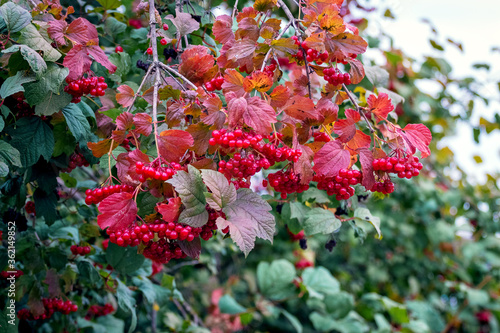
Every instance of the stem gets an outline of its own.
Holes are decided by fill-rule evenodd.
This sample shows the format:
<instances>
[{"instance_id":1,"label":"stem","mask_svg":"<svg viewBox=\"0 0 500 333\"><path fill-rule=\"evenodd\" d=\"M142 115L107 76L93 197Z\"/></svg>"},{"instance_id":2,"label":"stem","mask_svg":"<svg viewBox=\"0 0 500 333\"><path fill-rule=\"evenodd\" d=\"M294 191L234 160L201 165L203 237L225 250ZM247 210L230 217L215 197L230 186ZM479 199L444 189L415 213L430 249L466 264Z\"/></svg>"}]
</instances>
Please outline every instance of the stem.
<instances>
[{"instance_id":1,"label":"stem","mask_svg":"<svg viewBox=\"0 0 500 333\"><path fill-rule=\"evenodd\" d=\"M267 61L271 53L272 49L271 47L266 54L262 64L261 71L263 71L265 66L266 66ZM287 31L291 24L291 22L289 22L284 28L282 32L278 35L276 39L280 39L286 31Z\"/></svg>"},{"instance_id":2,"label":"stem","mask_svg":"<svg viewBox=\"0 0 500 333\"><path fill-rule=\"evenodd\" d=\"M283 0L278 0L278 3L285 13L287 17L290 21L295 30L295 35L299 36L299 31L297 28L294 17L290 10L284 2Z\"/></svg>"},{"instance_id":3,"label":"stem","mask_svg":"<svg viewBox=\"0 0 500 333\"><path fill-rule=\"evenodd\" d=\"M162 63L158 63L159 66L165 70L166 70L170 72L179 77L188 84L194 89L196 90L198 87L193 83L186 78L181 74L169 66L166 65ZM205 90L207 93L207 94L209 93ZM202 87L205 89L203 86Z\"/></svg>"},{"instance_id":4,"label":"stem","mask_svg":"<svg viewBox=\"0 0 500 333\"><path fill-rule=\"evenodd\" d=\"M160 72L157 67L159 63L158 58L157 42L156 33L156 17L154 0L149 0L150 20L150 33L151 47L153 51L153 64L150 66L155 68L155 76L153 96L153 122L155 139L157 152L157 156L160 157L158 136L157 123L157 115L158 93L158 88L161 84Z\"/></svg>"},{"instance_id":5,"label":"stem","mask_svg":"<svg viewBox=\"0 0 500 333\"><path fill-rule=\"evenodd\" d=\"M234 8L232 14L232 20L233 22L236 13L238 4L238 0L236 0L235 5L234 3Z\"/></svg>"},{"instance_id":6,"label":"stem","mask_svg":"<svg viewBox=\"0 0 500 333\"><path fill-rule=\"evenodd\" d=\"M149 76L152 70L154 64L150 64L150 65L146 73L141 82L137 91L134 95L133 101L127 110L127 112L130 112L131 109L134 104L135 101L143 86L146 80Z\"/></svg>"},{"instance_id":7,"label":"stem","mask_svg":"<svg viewBox=\"0 0 500 333\"><path fill-rule=\"evenodd\" d=\"M366 122L368 126L371 133L374 133L375 131L372 126L372 125L366 116L366 115L363 110L363 108L361 108L354 98L354 97L350 91L348 89L345 84L342 84L342 86L344 90L347 94L350 100L355 107L357 112L359 112Z\"/></svg>"}]
</instances>

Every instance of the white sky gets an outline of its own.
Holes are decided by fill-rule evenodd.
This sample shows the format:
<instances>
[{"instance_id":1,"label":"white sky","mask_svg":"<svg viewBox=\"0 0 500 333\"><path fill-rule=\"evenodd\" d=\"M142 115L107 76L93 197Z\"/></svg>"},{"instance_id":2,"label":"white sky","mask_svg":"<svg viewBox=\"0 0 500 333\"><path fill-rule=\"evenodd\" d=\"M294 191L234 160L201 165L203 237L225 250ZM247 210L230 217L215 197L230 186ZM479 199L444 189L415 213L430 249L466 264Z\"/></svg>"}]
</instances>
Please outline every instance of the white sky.
<instances>
[{"instance_id":1,"label":"white sky","mask_svg":"<svg viewBox=\"0 0 500 333\"><path fill-rule=\"evenodd\" d=\"M479 0L474 2L450 0L420 0L416 1L406 0L386 0L376 2L391 9L396 18L395 20L385 19L380 22L381 28L394 38L394 43L396 47L400 48L407 54L418 60L427 55L443 57L450 63L453 68L452 76L457 77L474 76L482 82L491 82L480 89L483 94L493 99L489 106L477 102L472 122L476 125L481 116L493 122L494 113L500 113L499 91L496 82L500 81L500 51L492 52L491 48L495 46L500 47L500 21L497 17L500 13L500 0ZM454 152L460 167L469 173L475 172L477 176L470 177L480 182L485 181L485 173L500 173L500 131L495 131L488 135L481 135L479 146L474 142L471 129L468 124L458 124L456 136L442 141L442 146L449 146ZM441 45L445 47L445 53L433 49L428 41L431 36ZM475 63L487 63L492 66L489 73L484 70L476 70L471 67ZM456 47L446 42L447 37L463 44L464 53L460 52ZM431 29L427 23L422 22L423 17L429 19L438 32L437 36L433 35ZM432 95L433 88L424 84L418 87ZM483 159L483 163L479 165L473 161L473 155L478 155Z\"/></svg>"}]
</instances>

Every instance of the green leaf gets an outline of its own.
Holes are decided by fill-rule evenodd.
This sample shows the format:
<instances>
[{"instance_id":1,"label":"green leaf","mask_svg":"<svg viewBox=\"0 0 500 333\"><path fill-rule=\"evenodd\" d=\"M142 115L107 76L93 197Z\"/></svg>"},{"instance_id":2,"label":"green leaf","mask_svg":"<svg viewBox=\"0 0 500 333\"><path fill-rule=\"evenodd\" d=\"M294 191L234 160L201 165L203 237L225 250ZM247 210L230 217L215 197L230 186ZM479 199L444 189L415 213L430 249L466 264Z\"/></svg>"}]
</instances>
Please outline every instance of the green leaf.
<instances>
[{"instance_id":1,"label":"green leaf","mask_svg":"<svg viewBox=\"0 0 500 333\"><path fill-rule=\"evenodd\" d=\"M113 53L109 56L109 60L117 67L117 69L114 74L112 74L111 78L116 82L121 82L121 77L129 72L132 64L131 59L129 54L124 52L120 52L118 53Z\"/></svg>"},{"instance_id":2,"label":"green leaf","mask_svg":"<svg viewBox=\"0 0 500 333\"><path fill-rule=\"evenodd\" d=\"M213 170L203 169L201 173L203 181L211 192L212 193L205 192L205 197L208 204L211 208L219 211L223 208L235 201L237 196L236 189L233 184L229 182L225 176L221 173Z\"/></svg>"},{"instance_id":3,"label":"green leaf","mask_svg":"<svg viewBox=\"0 0 500 333\"><path fill-rule=\"evenodd\" d=\"M53 156L58 156L64 153L69 156L73 153L75 149L76 143L72 134L67 130L67 126L63 121L54 125L53 131L55 139L55 144L54 149Z\"/></svg>"},{"instance_id":4,"label":"green leaf","mask_svg":"<svg viewBox=\"0 0 500 333\"><path fill-rule=\"evenodd\" d=\"M61 92L59 95L51 91L46 95L44 100L35 106L35 114L42 116L42 115L49 116L56 113L60 111L71 102L72 98L71 95L65 92ZM80 104L83 102L79 103Z\"/></svg>"},{"instance_id":5,"label":"green leaf","mask_svg":"<svg viewBox=\"0 0 500 333\"><path fill-rule=\"evenodd\" d=\"M4 122L3 118L0 117L0 132L3 131L3 130L5 126L5 120Z\"/></svg>"},{"instance_id":6,"label":"green leaf","mask_svg":"<svg viewBox=\"0 0 500 333\"><path fill-rule=\"evenodd\" d=\"M81 109L74 103L70 103L70 104L62 109L62 112L66 120L66 122L70 130L74 137L77 142L87 142L90 138L91 131L89 122L83 114Z\"/></svg>"},{"instance_id":7,"label":"green leaf","mask_svg":"<svg viewBox=\"0 0 500 333\"><path fill-rule=\"evenodd\" d=\"M280 309L281 313L285 316L295 329L297 333L302 333L303 331L303 327L300 321L293 315L287 311L283 309Z\"/></svg>"},{"instance_id":8,"label":"green leaf","mask_svg":"<svg viewBox=\"0 0 500 333\"><path fill-rule=\"evenodd\" d=\"M489 295L487 291L483 290L479 290L471 288L468 288L466 291L468 301L470 306L485 306L489 301Z\"/></svg>"},{"instance_id":9,"label":"green leaf","mask_svg":"<svg viewBox=\"0 0 500 333\"><path fill-rule=\"evenodd\" d=\"M81 225L79 229L80 234L84 237L99 237L100 235L100 229L97 225L89 223L85 223Z\"/></svg>"},{"instance_id":10,"label":"green leaf","mask_svg":"<svg viewBox=\"0 0 500 333\"><path fill-rule=\"evenodd\" d=\"M0 161L2 161L5 163L20 167L22 166L19 151L13 147L8 143L4 141L0 141Z\"/></svg>"},{"instance_id":11,"label":"green leaf","mask_svg":"<svg viewBox=\"0 0 500 333\"><path fill-rule=\"evenodd\" d=\"M219 306L221 313L223 313L232 314L232 315L241 313L246 312L246 309L237 302L231 295L227 294L223 296L219 299L218 307Z\"/></svg>"},{"instance_id":12,"label":"green leaf","mask_svg":"<svg viewBox=\"0 0 500 333\"><path fill-rule=\"evenodd\" d=\"M154 209L159 201L162 200L153 196L150 192L147 192L142 196L141 203L138 208L139 208L138 215L143 216L145 216L154 213Z\"/></svg>"},{"instance_id":13,"label":"green leaf","mask_svg":"<svg viewBox=\"0 0 500 333\"><path fill-rule=\"evenodd\" d=\"M137 40L141 43L145 43L147 40L148 32L149 32L147 28L141 28L139 29L132 29L131 33L130 34L130 38L133 39Z\"/></svg>"},{"instance_id":14,"label":"green leaf","mask_svg":"<svg viewBox=\"0 0 500 333\"><path fill-rule=\"evenodd\" d=\"M384 69L378 66L370 66L364 65L365 70L365 74L367 78L372 84L373 86L377 87L381 86L384 87L388 85L389 77L389 73Z\"/></svg>"},{"instance_id":15,"label":"green leaf","mask_svg":"<svg viewBox=\"0 0 500 333\"><path fill-rule=\"evenodd\" d=\"M204 193L207 192L207 188L203 182L200 172L194 166L188 165L188 172L182 171L178 171L168 182L174 187L180 198L185 208L181 213L179 217L179 223L184 223L193 227L202 227L208 220L208 213L206 210L206 201Z\"/></svg>"},{"instance_id":16,"label":"green leaf","mask_svg":"<svg viewBox=\"0 0 500 333\"><path fill-rule=\"evenodd\" d=\"M0 7L0 13L9 32L14 33L19 31L31 22L32 18L30 12L12 2L8 2Z\"/></svg>"},{"instance_id":17,"label":"green leaf","mask_svg":"<svg viewBox=\"0 0 500 333\"><path fill-rule=\"evenodd\" d=\"M355 219L361 221L368 222L373 225L377 232L377 236L375 236L379 239L382 239L382 234L380 228L380 222L381 224L380 218L373 216L370 211L366 208L364 208L360 207L355 210L354 215Z\"/></svg>"},{"instance_id":18,"label":"green leaf","mask_svg":"<svg viewBox=\"0 0 500 333\"><path fill-rule=\"evenodd\" d=\"M118 284L117 293L118 304L120 308L127 312L130 312L132 316L130 326L128 332L131 333L134 331L137 325L137 317L135 309L135 300L132 296L132 291L128 289L129 288L118 279L117 280Z\"/></svg>"},{"instance_id":19,"label":"green leaf","mask_svg":"<svg viewBox=\"0 0 500 333\"><path fill-rule=\"evenodd\" d=\"M0 162L0 177L6 177L9 173L9 169L8 165L1 161Z\"/></svg>"},{"instance_id":20,"label":"green leaf","mask_svg":"<svg viewBox=\"0 0 500 333\"><path fill-rule=\"evenodd\" d=\"M121 6L121 1L119 0L97 0L105 10L110 10L115 9Z\"/></svg>"},{"instance_id":21,"label":"green leaf","mask_svg":"<svg viewBox=\"0 0 500 333\"><path fill-rule=\"evenodd\" d=\"M344 333L359 333L368 332L370 328L358 314L354 312L351 312L348 317L341 320L335 320L327 316L322 315L317 312L313 312L309 317L315 329L322 332L328 332L333 330L337 332Z\"/></svg>"},{"instance_id":22,"label":"green leaf","mask_svg":"<svg viewBox=\"0 0 500 333\"><path fill-rule=\"evenodd\" d=\"M84 258L78 258L77 264L78 272L78 279L86 280L88 281L93 285L97 284L100 280L101 278L98 271L94 268L93 262L88 259Z\"/></svg>"},{"instance_id":23,"label":"green leaf","mask_svg":"<svg viewBox=\"0 0 500 333\"><path fill-rule=\"evenodd\" d=\"M105 115L109 117L115 121L118 116L122 113L122 110L114 108L104 111L97 111L100 113Z\"/></svg>"},{"instance_id":24,"label":"green leaf","mask_svg":"<svg viewBox=\"0 0 500 333\"><path fill-rule=\"evenodd\" d=\"M3 99L15 93L20 92L24 92L24 88L22 84L30 82L35 81L34 77L25 76L26 73L22 72L23 71L18 71L15 76L10 77L6 79L3 83L0 88L0 97Z\"/></svg>"},{"instance_id":25,"label":"green leaf","mask_svg":"<svg viewBox=\"0 0 500 333\"><path fill-rule=\"evenodd\" d=\"M106 252L106 259L109 264L118 272L122 274L129 274L133 273L141 267L145 259L143 255L137 253L137 249L134 247L121 247L115 244L110 243Z\"/></svg>"},{"instance_id":26,"label":"green leaf","mask_svg":"<svg viewBox=\"0 0 500 333\"><path fill-rule=\"evenodd\" d=\"M47 224L50 225L56 220L58 219L58 214L56 208L58 197L53 191L49 193L44 192L42 189L39 188L35 190L33 197L35 202L35 207L37 216L43 216Z\"/></svg>"},{"instance_id":27,"label":"green leaf","mask_svg":"<svg viewBox=\"0 0 500 333\"><path fill-rule=\"evenodd\" d=\"M306 214L306 219L304 223L304 231L307 236L313 235L318 233L329 234L333 232L341 227L341 221L336 218L335 214L328 210L320 208L314 208Z\"/></svg>"},{"instance_id":28,"label":"green leaf","mask_svg":"<svg viewBox=\"0 0 500 333\"><path fill-rule=\"evenodd\" d=\"M66 187L71 188L76 187L77 183L77 180L69 175L68 173L60 173L60 178L63 180Z\"/></svg>"},{"instance_id":29,"label":"green leaf","mask_svg":"<svg viewBox=\"0 0 500 333\"><path fill-rule=\"evenodd\" d=\"M325 192L314 187L310 187L307 191L303 192L302 197L303 200L306 201L313 199L315 203L329 203L330 201L329 197L328 196Z\"/></svg>"},{"instance_id":30,"label":"green leaf","mask_svg":"<svg viewBox=\"0 0 500 333\"><path fill-rule=\"evenodd\" d=\"M387 310L388 311L390 316L391 316L392 321L398 324L408 323L409 319L407 310L404 305L401 304L394 301L393 301L387 297L381 297L381 300L384 306Z\"/></svg>"},{"instance_id":31,"label":"green leaf","mask_svg":"<svg viewBox=\"0 0 500 333\"><path fill-rule=\"evenodd\" d=\"M59 94L60 89L62 84L67 76L69 72L69 68L61 68L57 65L50 62L46 70L43 74L43 76L40 76L37 82L29 83L25 85L25 96L27 100L30 105L36 105L41 103L45 101L47 97L51 92Z\"/></svg>"},{"instance_id":32,"label":"green leaf","mask_svg":"<svg viewBox=\"0 0 500 333\"><path fill-rule=\"evenodd\" d=\"M42 155L46 161L49 161L54 148L54 138L53 133L50 127L38 117L26 117L21 119L16 123L17 127L15 129L9 128L6 130L11 136L13 138L11 142L12 146L17 149L20 153L21 162L22 166L27 167L34 165Z\"/></svg>"},{"instance_id":33,"label":"green leaf","mask_svg":"<svg viewBox=\"0 0 500 333\"><path fill-rule=\"evenodd\" d=\"M31 68L37 75L41 74L47 70L47 65L44 60L36 51L25 45L14 45L9 48L2 51L2 53L14 53L20 51L22 56L28 63Z\"/></svg>"},{"instance_id":34,"label":"green leaf","mask_svg":"<svg viewBox=\"0 0 500 333\"><path fill-rule=\"evenodd\" d=\"M327 310L331 315L335 319L339 319L343 318L348 315L348 314L354 307L354 297L350 294L344 291L340 291L326 296L324 300L325 305Z\"/></svg>"},{"instance_id":35,"label":"green leaf","mask_svg":"<svg viewBox=\"0 0 500 333\"><path fill-rule=\"evenodd\" d=\"M54 62L61 58L61 53L51 46L49 42L43 38L37 29L34 24L30 24L21 31L21 38L19 38L18 42L26 45L34 50L38 50L43 52L43 60L50 61Z\"/></svg>"},{"instance_id":36,"label":"green leaf","mask_svg":"<svg viewBox=\"0 0 500 333\"><path fill-rule=\"evenodd\" d=\"M306 268L302 274L303 284L307 289L311 297L323 299L325 295L334 294L340 291L340 287L339 282L331 274L326 268L322 267L318 267L314 268L310 267Z\"/></svg>"},{"instance_id":37,"label":"green leaf","mask_svg":"<svg viewBox=\"0 0 500 333\"><path fill-rule=\"evenodd\" d=\"M106 154L100 158L99 165L99 167L103 170L108 171L109 169L108 162L112 163L111 164L111 168L115 167L117 162L114 157L108 158L110 157ZM118 146L117 148L113 150L113 155L116 157L122 153L126 153L127 151L124 147Z\"/></svg>"},{"instance_id":38,"label":"green leaf","mask_svg":"<svg viewBox=\"0 0 500 333\"><path fill-rule=\"evenodd\" d=\"M259 289L263 295L272 300L280 300L286 298L294 293L294 285L292 283L296 276L295 266L288 261L283 259L279 259L274 261L270 264L266 262L260 262L257 268L257 281Z\"/></svg>"},{"instance_id":39,"label":"green leaf","mask_svg":"<svg viewBox=\"0 0 500 333\"><path fill-rule=\"evenodd\" d=\"M105 29L106 33L116 38L118 34L122 33L126 31L127 25L124 23L119 21L115 18L110 16L106 20L105 25Z\"/></svg>"},{"instance_id":40,"label":"green leaf","mask_svg":"<svg viewBox=\"0 0 500 333\"><path fill-rule=\"evenodd\" d=\"M445 328L446 324L438 311L430 304L426 302L420 301L408 301L405 303L413 318L424 321L429 327L431 327L433 332L441 332Z\"/></svg>"}]
</instances>

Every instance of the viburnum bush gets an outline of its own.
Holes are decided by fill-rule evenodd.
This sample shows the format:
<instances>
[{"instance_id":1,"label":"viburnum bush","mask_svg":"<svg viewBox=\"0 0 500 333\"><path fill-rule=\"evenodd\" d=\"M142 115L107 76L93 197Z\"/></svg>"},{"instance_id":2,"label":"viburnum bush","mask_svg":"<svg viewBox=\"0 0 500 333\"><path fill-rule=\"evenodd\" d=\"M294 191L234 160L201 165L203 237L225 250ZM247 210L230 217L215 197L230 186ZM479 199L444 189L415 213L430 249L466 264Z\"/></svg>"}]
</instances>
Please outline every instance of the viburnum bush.
<instances>
[{"instance_id":1,"label":"viburnum bush","mask_svg":"<svg viewBox=\"0 0 500 333\"><path fill-rule=\"evenodd\" d=\"M234 11L214 17L208 11L188 1L166 4L150 0L128 3L101 1L94 7L65 7L57 1L44 1L34 5L8 2L0 7L1 77L0 168L3 220L17 223L16 262L3 271L16 271L16 299L20 302L15 319L25 329L108 332L123 331L126 322L132 332L137 325L156 331L157 313L176 307L187 323L177 325L172 317L165 327L178 332L206 325L215 332L237 331L258 318L236 315L246 311L234 299L214 287L205 325L178 290L172 277L166 274L194 261L201 262L207 248L207 266L215 273L221 254L232 253L237 248L247 257L259 238L272 243L276 235L285 234L287 242L299 246L292 252L296 265L285 262L261 263L257 271L258 287L271 303L291 297L290 288L314 297L331 291L312 286L314 278L325 278L338 293L338 283L325 268L314 267L314 257L307 251L308 243L321 242L327 253L337 245L335 234L352 227L358 236L364 233L355 223L371 223L381 239L380 221L362 204L369 195L381 199L400 189L395 180L413 178L432 169L426 165L432 138L431 131L416 119L403 118L396 108L405 100L393 89L387 89L381 79L387 72L361 62L369 44L360 35L357 22L346 12L351 1L319 1L291 2L264 0L234 6ZM284 273L282 284L267 285L263 276L274 276L282 269ZM147 302L147 320L136 314L136 303ZM278 310L296 327L298 319L284 309ZM255 308L267 317L264 303ZM386 305L388 312L397 307Z\"/></svg>"}]
</instances>

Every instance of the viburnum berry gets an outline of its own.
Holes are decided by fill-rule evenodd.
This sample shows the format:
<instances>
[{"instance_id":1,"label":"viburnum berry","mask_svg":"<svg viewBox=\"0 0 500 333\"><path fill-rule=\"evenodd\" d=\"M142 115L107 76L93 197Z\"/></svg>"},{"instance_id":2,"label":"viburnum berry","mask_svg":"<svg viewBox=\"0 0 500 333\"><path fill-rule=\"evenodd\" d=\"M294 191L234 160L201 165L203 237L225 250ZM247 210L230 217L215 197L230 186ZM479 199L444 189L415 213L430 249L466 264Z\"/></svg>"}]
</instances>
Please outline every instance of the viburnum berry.
<instances>
[{"instance_id":1,"label":"viburnum berry","mask_svg":"<svg viewBox=\"0 0 500 333\"><path fill-rule=\"evenodd\" d=\"M77 167L81 167L84 166L86 167L90 165L89 163L82 154L78 152L75 152L70 155L69 159L68 168L63 169L60 171L68 173L70 172Z\"/></svg>"},{"instance_id":2,"label":"viburnum berry","mask_svg":"<svg viewBox=\"0 0 500 333\"><path fill-rule=\"evenodd\" d=\"M146 52L148 55L152 55L153 53L153 49L150 47L149 47Z\"/></svg>"},{"instance_id":3,"label":"viburnum berry","mask_svg":"<svg viewBox=\"0 0 500 333\"><path fill-rule=\"evenodd\" d=\"M88 77L68 82L67 81L68 85L64 88L64 92L65 91L73 96L72 103L80 103L82 95L87 95L89 94L96 97L105 95L105 90L109 87L105 82L104 77Z\"/></svg>"},{"instance_id":4,"label":"viburnum berry","mask_svg":"<svg viewBox=\"0 0 500 333\"><path fill-rule=\"evenodd\" d=\"M27 201L25 205L25 210L27 214L36 214L35 207L35 203L32 201Z\"/></svg>"},{"instance_id":5,"label":"viburnum berry","mask_svg":"<svg viewBox=\"0 0 500 333\"><path fill-rule=\"evenodd\" d=\"M348 73L343 73L343 74L339 71L333 68L327 68L323 69L324 79L331 84L335 86L343 84L348 85L352 84L351 83L350 76Z\"/></svg>"},{"instance_id":6,"label":"viburnum berry","mask_svg":"<svg viewBox=\"0 0 500 333\"><path fill-rule=\"evenodd\" d=\"M281 192L281 198L286 200L287 194L294 193L301 193L309 189L309 184L301 184L300 176L296 175L293 170L288 170L284 172L282 170L268 175L269 183L277 192Z\"/></svg>"},{"instance_id":7,"label":"viburnum berry","mask_svg":"<svg viewBox=\"0 0 500 333\"><path fill-rule=\"evenodd\" d=\"M314 265L314 263L309 260L305 258L301 258L300 260L295 263L295 268L301 270L309 267L313 267Z\"/></svg>"},{"instance_id":8,"label":"viburnum berry","mask_svg":"<svg viewBox=\"0 0 500 333\"><path fill-rule=\"evenodd\" d=\"M415 156L409 155L405 157L387 157L374 160L372 164L374 171L382 171L388 173L393 173L397 174L399 178L405 178L410 179L410 178L418 176L423 167L423 164L419 162L419 158Z\"/></svg>"},{"instance_id":9,"label":"viburnum berry","mask_svg":"<svg viewBox=\"0 0 500 333\"><path fill-rule=\"evenodd\" d=\"M163 38L160 40L160 44L163 45L167 45L168 42L167 41L165 38Z\"/></svg>"},{"instance_id":10,"label":"viburnum berry","mask_svg":"<svg viewBox=\"0 0 500 333\"><path fill-rule=\"evenodd\" d=\"M104 306L96 305L91 305L85 316L85 319L90 320L98 317L105 316L111 313L115 310L112 304L108 303L107 302Z\"/></svg>"},{"instance_id":11,"label":"viburnum berry","mask_svg":"<svg viewBox=\"0 0 500 333\"><path fill-rule=\"evenodd\" d=\"M313 180L318 182L317 188L321 190L325 190L329 196L335 195L337 200L346 200L353 196L355 192L354 188L351 186L361 183L362 175L360 171L356 170L345 169L341 169L338 175L334 177L325 177L317 175L314 176Z\"/></svg>"},{"instance_id":12,"label":"viburnum berry","mask_svg":"<svg viewBox=\"0 0 500 333\"><path fill-rule=\"evenodd\" d=\"M167 31L168 29L169 31L169 27L168 24L164 23L163 26L163 30Z\"/></svg>"},{"instance_id":13,"label":"viburnum berry","mask_svg":"<svg viewBox=\"0 0 500 333\"><path fill-rule=\"evenodd\" d=\"M44 309L44 313L36 316L27 308L22 309L18 311L17 315L20 320L42 320L49 319L55 312L59 312L66 315L78 311L78 306L69 300L65 301L57 298L43 298L42 301Z\"/></svg>"},{"instance_id":14,"label":"viburnum berry","mask_svg":"<svg viewBox=\"0 0 500 333\"><path fill-rule=\"evenodd\" d=\"M221 76L217 76L219 77L212 78L209 82L205 83L205 88L210 92L217 90L221 90L222 89L222 85L224 82L224 78Z\"/></svg>"},{"instance_id":15,"label":"viburnum berry","mask_svg":"<svg viewBox=\"0 0 500 333\"><path fill-rule=\"evenodd\" d=\"M176 174L177 170L183 169L177 163L171 163L172 167L154 167L150 165L146 167L143 162L136 162L136 172L140 175L139 180L144 183L148 179L153 179L162 181L166 181Z\"/></svg>"},{"instance_id":16,"label":"viburnum berry","mask_svg":"<svg viewBox=\"0 0 500 333\"><path fill-rule=\"evenodd\" d=\"M327 142L331 141L331 139L329 135L325 132L314 132L313 135L314 142Z\"/></svg>"},{"instance_id":17,"label":"viburnum berry","mask_svg":"<svg viewBox=\"0 0 500 333\"><path fill-rule=\"evenodd\" d=\"M91 189L87 189L85 193L86 195L85 203L88 205L95 204L99 203L110 195L117 193L125 192L132 193L134 190L134 186L126 185L117 185L105 186L101 188Z\"/></svg>"},{"instance_id":18,"label":"viburnum berry","mask_svg":"<svg viewBox=\"0 0 500 333\"><path fill-rule=\"evenodd\" d=\"M374 192L379 192L385 194L389 194L394 192L394 183L389 179L384 180L386 181L380 182L376 182L372 188L371 191Z\"/></svg>"},{"instance_id":19,"label":"viburnum berry","mask_svg":"<svg viewBox=\"0 0 500 333\"><path fill-rule=\"evenodd\" d=\"M91 247L89 246L83 246L73 245L70 247L70 251L71 251L73 255L85 255L90 254L91 250Z\"/></svg>"},{"instance_id":20,"label":"viburnum berry","mask_svg":"<svg viewBox=\"0 0 500 333\"><path fill-rule=\"evenodd\" d=\"M115 52L118 53L122 52L124 51L122 46L119 45L115 47Z\"/></svg>"}]
</instances>

